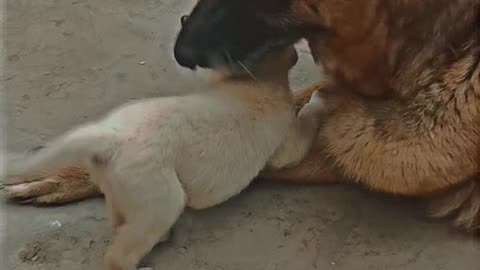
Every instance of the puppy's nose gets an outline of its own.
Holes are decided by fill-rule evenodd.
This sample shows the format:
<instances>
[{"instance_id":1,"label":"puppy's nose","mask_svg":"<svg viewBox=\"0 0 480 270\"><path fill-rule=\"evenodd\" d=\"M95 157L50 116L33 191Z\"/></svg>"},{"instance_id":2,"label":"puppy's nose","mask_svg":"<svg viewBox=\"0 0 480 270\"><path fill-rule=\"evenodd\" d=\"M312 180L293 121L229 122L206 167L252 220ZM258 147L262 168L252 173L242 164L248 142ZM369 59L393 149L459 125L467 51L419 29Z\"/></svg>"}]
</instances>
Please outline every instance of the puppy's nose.
<instances>
[{"instance_id":1,"label":"puppy's nose","mask_svg":"<svg viewBox=\"0 0 480 270\"><path fill-rule=\"evenodd\" d=\"M176 46L174 50L174 56L178 64L184 67L191 69L195 69L198 63L199 57L192 48L184 46Z\"/></svg>"}]
</instances>

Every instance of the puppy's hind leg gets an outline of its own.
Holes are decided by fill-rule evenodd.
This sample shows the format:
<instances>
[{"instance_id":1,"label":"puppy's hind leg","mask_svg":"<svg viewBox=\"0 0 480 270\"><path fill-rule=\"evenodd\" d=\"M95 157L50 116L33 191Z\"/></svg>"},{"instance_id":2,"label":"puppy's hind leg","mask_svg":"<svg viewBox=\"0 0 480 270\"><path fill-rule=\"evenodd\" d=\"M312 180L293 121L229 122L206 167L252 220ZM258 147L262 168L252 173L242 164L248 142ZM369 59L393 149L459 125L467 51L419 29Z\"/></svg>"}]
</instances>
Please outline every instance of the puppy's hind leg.
<instances>
[{"instance_id":1,"label":"puppy's hind leg","mask_svg":"<svg viewBox=\"0 0 480 270\"><path fill-rule=\"evenodd\" d=\"M115 203L115 201L110 184L109 185L110 181L104 181L106 182L102 187L101 189L105 196L106 209L109 216L110 225L111 225L112 238L114 239L117 235L118 231L121 226L125 224L125 217L118 207L118 203Z\"/></svg>"},{"instance_id":2,"label":"puppy's hind leg","mask_svg":"<svg viewBox=\"0 0 480 270\"><path fill-rule=\"evenodd\" d=\"M180 215L183 211L186 204L186 197L183 188L176 175L174 169L164 169L146 174L145 171L140 172L148 177L143 179L128 179L128 182L122 181L122 187L118 187L123 191L128 191L129 194L118 194L115 182L112 187L112 197L118 196L122 200L112 199L113 208L121 211L124 215L125 221L117 230L112 245L108 251L105 259L107 270L135 270L141 259L159 242L164 239Z\"/></svg>"}]
</instances>

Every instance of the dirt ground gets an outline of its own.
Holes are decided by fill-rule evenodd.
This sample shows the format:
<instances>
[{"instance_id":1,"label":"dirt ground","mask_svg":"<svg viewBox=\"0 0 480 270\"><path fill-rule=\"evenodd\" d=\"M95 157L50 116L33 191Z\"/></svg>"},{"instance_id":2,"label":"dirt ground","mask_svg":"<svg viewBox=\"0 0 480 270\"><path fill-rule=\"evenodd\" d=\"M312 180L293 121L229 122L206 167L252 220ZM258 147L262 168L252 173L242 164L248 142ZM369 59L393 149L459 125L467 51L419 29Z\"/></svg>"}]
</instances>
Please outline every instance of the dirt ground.
<instances>
[{"instance_id":1,"label":"dirt ground","mask_svg":"<svg viewBox=\"0 0 480 270\"><path fill-rule=\"evenodd\" d=\"M203 211L187 211L176 225L174 235L168 243L159 245L143 264L154 269L187 270L275 270L342 269L475 270L480 269L480 240L451 230L448 222L424 218L420 202L375 194L350 186L293 186L269 183L257 183L234 199L218 207ZM193 74L177 67L172 56L172 47L181 16L192 7L193 0L42 0L0 0L7 2L2 11L4 50L0 52L4 58L2 83L2 111L7 113L8 119L6 132L9 149L20 150L38 145L74 125L100 115L115 106L132 99L191 91L202 74ZM1 211L0 233L3 257L0 261L0 269L38 270L90 270L101 269L102 257L110 239L102 200L98 199L54 208L38 208L10 204L2 198L0 203ZM292 76L293 86L298 89L312 82L319 73L308 57L308 52L301 45L302 59Z\"/></svg>"}]
</instances>

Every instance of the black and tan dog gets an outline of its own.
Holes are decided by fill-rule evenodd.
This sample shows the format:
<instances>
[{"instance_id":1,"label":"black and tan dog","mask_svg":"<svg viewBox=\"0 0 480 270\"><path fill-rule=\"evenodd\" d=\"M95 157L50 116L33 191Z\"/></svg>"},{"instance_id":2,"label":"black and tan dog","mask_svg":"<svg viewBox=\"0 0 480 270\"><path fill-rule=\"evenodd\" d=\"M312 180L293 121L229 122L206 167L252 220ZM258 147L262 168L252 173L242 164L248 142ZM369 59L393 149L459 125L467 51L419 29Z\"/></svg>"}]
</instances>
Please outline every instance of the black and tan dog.
<instances>
[{"instance_id":1,"label":"black and tan dog","mask_svg":"<svg viewBox=\"0 0 480 270\"><path fill-rule=\"evenodd\" d=\"M480 0L474 0L206 0L199 0L188 22L178 37L175 52L176 60L185 67L208 67L219 64L232 68L238 65L250 66L274 45L292 43L303 37L308 40L315 59L324 71L324 82L297 94L297 102L301 106L315 89L320 89L328 111L318 135L318 145L300 166L294 169L270 174L268 178L293 182L308 182L355 181L375 190L404 195L432 197L432 214L439 216L456 213L456 225L468 230L478 230L480 225L480 76L479 60L480 56ZM67 168L62 171L50 173L11 196L28 198L35 203L52 203L68 201L98 194L84 181L88 177L81 169Z\"/></svg>"}]
</instances>

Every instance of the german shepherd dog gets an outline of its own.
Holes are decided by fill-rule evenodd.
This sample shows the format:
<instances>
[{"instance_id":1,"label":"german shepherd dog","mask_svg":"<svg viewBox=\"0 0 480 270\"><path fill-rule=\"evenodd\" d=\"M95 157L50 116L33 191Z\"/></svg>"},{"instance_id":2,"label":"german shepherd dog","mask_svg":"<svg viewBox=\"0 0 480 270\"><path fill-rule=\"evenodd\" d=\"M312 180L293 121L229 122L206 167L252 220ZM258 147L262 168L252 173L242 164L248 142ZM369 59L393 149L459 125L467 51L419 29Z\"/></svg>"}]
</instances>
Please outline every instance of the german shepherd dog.
<instances>
[{"instance_id":1,"label":"german shepherd dog","mask_svg":"<svg viewBox=\"0 0 480 270\"><path fill-rule=\"evenodd\" d=\"M301 164L295 168L267 173L264 178L282 181L320 183L354 181L374 190L395 194L426 197L430 200L430 214L437 216L454 215L456 226L469 231L478 231L480 226L480 29L480 0L199 0L178 37L175 49L175 58L180 65L190 68L220 65L233 70L239 66L253 66L264 54L280 44L291 44L304 37L308 41L314 58L323 71L322 82L295 94L295 100L300 108L315 90L319 90L327 111L322 118L316 144ZM100 194L87 182L88 174L81 168L72 167L47 173L37 178L22 178L23 182L36 181L8 191L12 197L25 199L31 203L57 203L80 199Z\"/></svg>"},{"instance_id":2,"label":"german shepherd dog","mask_svg":"<svg viewBox=\"0 0 480 270\"><path fill-rule=\"evenodd\" d=\"M240 63L247 66L255 63L262 54L278 44L289 44L301 38L307 39L316 62L323 67L325 79L322 84L297 94L297 102L302 105L313 89L319 89L328 112L322 122L314 151L298 168L273 174L272 179L282 179L294 182L320 182L332 178L356 181L372 189L395 194L418 196L434 196L431 207L432 215L442 216L456 212L456 225L468 230L478 230L480 226L480 106L480 0L364 0L346 1L324 0L200 0L191 14L188 27L183 28L176 43L175 56L180 65L191 68L218 65L231 66Z\"/></svg>"}]
</instances>

